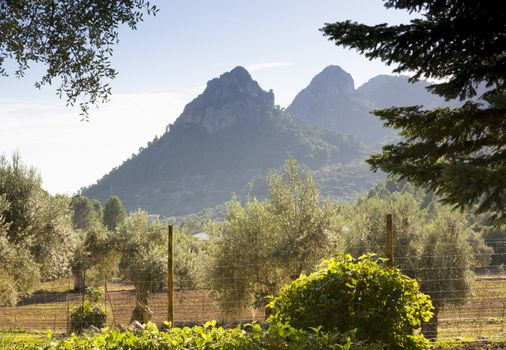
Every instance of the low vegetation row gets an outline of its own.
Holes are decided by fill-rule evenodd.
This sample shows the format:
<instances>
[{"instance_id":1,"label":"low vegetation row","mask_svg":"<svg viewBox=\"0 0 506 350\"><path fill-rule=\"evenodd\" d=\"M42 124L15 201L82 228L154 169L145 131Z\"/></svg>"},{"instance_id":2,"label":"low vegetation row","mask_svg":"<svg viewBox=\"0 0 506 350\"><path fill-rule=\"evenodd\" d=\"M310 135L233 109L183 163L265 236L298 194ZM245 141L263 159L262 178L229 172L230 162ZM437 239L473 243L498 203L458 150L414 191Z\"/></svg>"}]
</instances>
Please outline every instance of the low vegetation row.
<instances>
[{"instance_id":1,"label":"low vegetation row","mask_svg":"<svg viewBox=\"0 0 506 350\"><path fill-rule=\"evenodd\" d=\"M414 335L419 323L430 320L432 306L428 297L419 292L417 282L403 275L398 269L382 267L373 256L365 256L355 260L349 254L323 262L318 271L308 276L303 275L285 287L267 306L272 312L265 325L255 323L229 328L217 327L215 321L201 326L173 328L166 324L164 332L160 332L155 325L149 322L144 326L136 322L127 330L99 331L94 326L103 326L103 319L96 299L97 293L91 293L84 306L73 314L72 325L78 331L96 329L97 333L69 337L46 345L20 344L22 348L43 349L101 349L105 348L154 349L166 348L176 349L207 348L216 349L381 349L386 347L390 349L423 349L428 343L422 334ZM18 347L10 343L11 348Z\"/></svg>"}]
</instances>

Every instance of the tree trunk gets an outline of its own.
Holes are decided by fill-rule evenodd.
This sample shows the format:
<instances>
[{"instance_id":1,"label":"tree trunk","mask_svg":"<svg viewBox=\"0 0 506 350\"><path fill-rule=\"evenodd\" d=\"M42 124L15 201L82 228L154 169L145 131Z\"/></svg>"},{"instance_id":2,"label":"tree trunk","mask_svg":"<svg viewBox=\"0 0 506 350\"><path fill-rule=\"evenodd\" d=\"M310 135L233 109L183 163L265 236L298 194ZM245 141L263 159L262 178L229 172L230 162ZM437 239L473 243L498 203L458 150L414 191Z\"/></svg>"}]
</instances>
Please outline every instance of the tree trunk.
<instances>
[{"instance_id":1,"label":"tree trunk","mask_svg":"<svg viewBox=\"0 0 506 350\"><path fill-rule=\"evenodd\" d=\"M153 314L148 305L147 304L143 304L137 300L136 301L136 305L133 311L131 316L130 323L137 321L143 324L144 324L151 320Z\"/></svg>"},{"instance_id":2,"label":"tree trunk","mask_svg":"<svg viewBox=\"0 0 506 350\"><path fill-rule=\"evenodd\" d=\"M438 321L439 307L435 307L433 317L427 322L422 323L421 327L421 331L424 336L428 339L436 339L438 334L438 330L437 329L438 325Z\"/></svg>"},{"instance_id":3,"label":"tree trunk","mask_svg":"<svg viewBox=\"0 0 506 350\"><path fill-rule=\"evenodd\" d=\"M85 290L85 286L84 271L81 269L76 269L78 270L73 270L74 282L74 291L77 292L82 292Z\"/></svg>"},{"instance_id":4,"label":"tree trunk","mask_svg":"<svg viewBox=\"0 0 506 350\"><path fill-rule=\"evenodd\" d=\"M137 291L136 300L136 305L131 315L130 323L137 321L144 324L151 320L153 314L148 305L148 294L149 292L147 288L143 288L143 286L139 285L135 287Z\"/></svg>"}]
</instances>

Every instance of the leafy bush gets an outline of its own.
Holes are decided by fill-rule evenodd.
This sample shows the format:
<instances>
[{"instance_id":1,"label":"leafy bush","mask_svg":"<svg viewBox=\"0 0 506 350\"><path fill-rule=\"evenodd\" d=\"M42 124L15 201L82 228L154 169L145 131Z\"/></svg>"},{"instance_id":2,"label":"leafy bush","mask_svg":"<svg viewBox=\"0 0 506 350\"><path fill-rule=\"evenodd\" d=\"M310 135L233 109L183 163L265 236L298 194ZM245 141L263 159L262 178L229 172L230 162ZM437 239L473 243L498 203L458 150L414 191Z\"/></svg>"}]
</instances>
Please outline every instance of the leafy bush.
<instances>
[{"instance_id":1,"label":"leafy bush","mask_svg":"<svg viewBox=\"0 0 506 350\"><path fill-rule=\"evenodd\" d=\"M71 331L78 333L80 333L92 326L99 328L106 326L107 315L105 311L98 303L103 296L103 292L102 288L87 288L86 290L87 298L82 305L72 309L70 316L70 321Z\"/></svg>"},{"instance_id":2,"label":"leafy bush","mask_svg":"<svg viewBox=\"0 0 506 350\"><path fill-rule=\"evenodd\" d=\"M268 305L274 310L269 320L273 322L288 323L296 328L303 329L319 327L328 332L353 333L356 339L384 343L391 349L416 349L424 347L428 341L421 335L414 335L416 329L422 321L428 321L432 315L432 304L427 296L419 292L417 282L405 276L396 268L385 268L379 264L382 260L374 259L372 255L364 256L356 260L349 255L343 256L325 261L320 270L308 276L304 275L283 288L280 294Z\"/></svg>"}]
</instances>

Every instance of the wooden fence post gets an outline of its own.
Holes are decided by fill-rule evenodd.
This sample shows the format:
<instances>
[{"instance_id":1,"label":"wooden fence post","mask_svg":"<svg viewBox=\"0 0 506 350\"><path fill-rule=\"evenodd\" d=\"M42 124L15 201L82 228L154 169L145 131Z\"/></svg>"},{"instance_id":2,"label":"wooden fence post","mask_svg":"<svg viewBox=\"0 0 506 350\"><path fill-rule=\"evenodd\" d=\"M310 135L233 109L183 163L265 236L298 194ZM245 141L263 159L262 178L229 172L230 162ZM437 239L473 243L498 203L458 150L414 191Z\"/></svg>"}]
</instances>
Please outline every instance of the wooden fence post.
<instances>
[{"instance_id":1,"label":"wooden fence post","mask_svg":"<svg viewBox=\"0 0 506 350\"><path fill-rule=\"evenodd\" d=\"M174 318L173 301L174 303L173 279L173 226L169 224L168 227L168 274L167 278L168 284L167 283L168 306L168 321L171 327L173 326Z\"/></svg>"},{"instance_id":2,"label":"wooden fence post","mask_svg":"<svg viewBox=\"0 0 506 350\"><path fill-rule=\"evenodd\" d=\"M67 289L66 298L66 333L68 336L69 332L69 294Z\"/></svg>"},{"instance_id":3,"label":"wooden fence post","mask_svg":"<svg viewBox=\"0 0 506 350\"><path fill-rule=\"evenodd\" d=\"M392 214L387 214L386 217L386 226L387 240L386 251L386 255L388 259L387 264L387 266L392 267L393 267L394 261L393 238L393 231Z\"/></svg>"}]
</instances>

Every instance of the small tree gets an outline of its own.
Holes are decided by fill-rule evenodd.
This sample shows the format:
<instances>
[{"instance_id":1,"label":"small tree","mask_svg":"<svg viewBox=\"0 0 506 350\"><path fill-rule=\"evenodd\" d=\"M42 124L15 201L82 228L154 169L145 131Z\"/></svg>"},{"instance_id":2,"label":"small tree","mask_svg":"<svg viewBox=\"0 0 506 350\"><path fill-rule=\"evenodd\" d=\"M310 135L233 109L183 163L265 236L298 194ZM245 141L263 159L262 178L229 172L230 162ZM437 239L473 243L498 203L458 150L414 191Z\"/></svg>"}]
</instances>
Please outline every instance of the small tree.
<instances>
[{"instance_id":1,"label":"small tree","mask_svg":"<svg viewBox=\"0 0 506 350\"><path fill-rule=\"evenodd\" d=\"M42 193L38 210L32 227L38 234L36 239L34 239L30 249L34 257L35 261L39 264L41 276L43 280L49 280L68 275L71 269L71 265L73 260L75 236L76 234L72 227L71 216L71 211L69 207L70 198L60 195L52 196Z\"/></svg>"},{"instance_id":2,"label":"small tree","mask_svg":"<svg viewBox=\"0 0 506 350\"><path fill-rule=\"evenodd\" d=\"M249 199L243 208L238 201L231 201L228 205L228 213L224 223L216 228L216 232L212 235L207 272L207 279L213 295L218 302L221 308L227 315L232 316L248 307L264 305L266 296L275 293L288 279L283 266L275 261L273 257L273 251L280 246L279 232L273 225L272 219L265 203Z\"/></svg>"},{"instance_id":3,"label":"small tree","mask_svg":"<svg viewBox=\"0 0 506 350\"><path fill-rule=\"evenodd\" d=\"M162 222L157 221L150 225L147 213L142 211L137 211L130 214L118 232L121 240L121 248L122 256L120 266L125 278L130 282L134 284L136 289L136 305L132 313L131 319L146 323L151 319L152 313L148 305L148 299L149 293L159 291L164 287L167 274L167 238L166 227Z\"/></svg>"},{"instance_id":4,"label":"small tree","mask_svg":"<svg viewBox=\"0 0 506 350\"><path fill-rule=\"evenodd\" d=\"M2 231L2 221L0 215L0 305L13 305L18 301L20 297L27 295L31 292L36 283L40 281L40 276L38 267L30 253L26 248L12 243L7 239L7 234Z\"/></svg>"},{"instance_id":5,"label":"small tree","mask_svg":"<svg viewBox=\"0 0 506 350\"><path fill-rule=\"evenodd\" d=\"M104 295L104 290L101 288L86 288L86 299L82 305L72 309L70 315L70 327L73 332L79 333L93 326L99 328L106 326L107 314L103 308L98 304Z\"/></svg>"},{"instance_id":6,"label":"small tree","mask_svg":"<svg viewBox=\"0 0 506 350\"><path fill-rule=\"evenodd\" d=\"M10 160L0 155L0 196L3 202L0 208L3 235L7 242L15 251L19 251L19 256L23 256L23 260L33 260L34 264L39 266L39 273L33 275L47 280L67 274L70 268L73 249L72 245L74 233L71 226L68 197L60 196L52 196L42 189L40 176L35 168L24 165L18 153L14 153ZM32 268L27 270L33 272Z\"/></svg>"},{"instance_id":7,"label":"small tree","mask_svg":"<svg viewBox=\"0 0 506 350\"><path fill-rule=\"evenodd\" d=\"M394 245L394 257L396 264L402 268L404 272L413 275L418 266L418 256L422 245L424 233L423 229L424 215L420 209L419 204L410 193L396 193L382 198L360 198L355 205L341 206L340 212L343 217L342 236L346 251L356 257L371 252L384 255L386 248L385 217L387 213L393 215L393 224L395 228Z\"/></svg>"},{"instance_id":8,"label":"small tree","mask_svg":"<svg viewBox=\"0 0 506 350\"><path fill-rule=\"evenodd\" d=\"M79 291L84 291L86 287L85 282L85 272L92 269L100 280L104 280L112 275L117 271L119 262L119 245L115 236L100 223L96 223L86 229L76 230L74 258L72 265L72 271L74 278L74 290Z\"/></svg>"},{"instance_id":9,"label":"small tree","mask_svg":"<svg viewBox=\"0 0 506 350\"><path fill-rule=\"evenodd\" d=\"M423 324L422 331L428 337L437 338L438 313L443 306L449 304L458 305L464 303L471 292L471 288L474 275L472 271L474 259L471 245L468 240L473 233L467 225L463 216L458 213L452 212L447 208L439 208L437 216L428 228L420 258L420 268L416 277L420 280L421 290L431 295L434 308L434 314L430 322Z\"/></svg>"}]
</instances>

